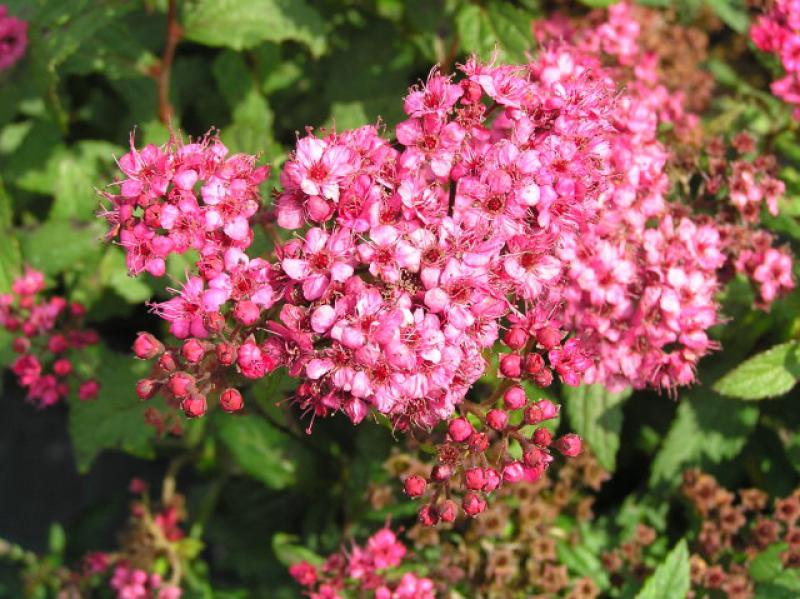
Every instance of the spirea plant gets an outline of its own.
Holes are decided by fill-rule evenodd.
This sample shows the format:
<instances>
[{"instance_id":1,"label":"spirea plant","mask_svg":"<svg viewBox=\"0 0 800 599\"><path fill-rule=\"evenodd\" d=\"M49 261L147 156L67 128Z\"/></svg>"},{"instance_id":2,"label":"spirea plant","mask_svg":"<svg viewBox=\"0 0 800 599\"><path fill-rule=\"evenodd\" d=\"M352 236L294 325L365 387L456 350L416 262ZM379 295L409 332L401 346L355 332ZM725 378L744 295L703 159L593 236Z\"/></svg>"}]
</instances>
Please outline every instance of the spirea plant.
<instances>
[{"instance_id":1,"label":"spirea plant","mask_svg":"<svg viewBox=\"0 0 800 599\"><path fill-rule=\"evenodd\" d=\"M799 479L795 383L800 376L795 268L800 161L792 51L800 42L793 1L746 8L735 2L646 7L630 2L586 4L449 0L439 3L173 0L102 4L40 1L0 6L0 84L10 91L0 102L0 322L5 334L8 403L25 423L58 418L82 477L114 472L86 491L98 507L79 508L92 526L53 517L48 546L26 541L27 526L0 535L0 589L36 596L111 596L128 599L229 596L407 599L463 597L755 597L800 592L793 509Z\"/></svg>"}]
</instances>

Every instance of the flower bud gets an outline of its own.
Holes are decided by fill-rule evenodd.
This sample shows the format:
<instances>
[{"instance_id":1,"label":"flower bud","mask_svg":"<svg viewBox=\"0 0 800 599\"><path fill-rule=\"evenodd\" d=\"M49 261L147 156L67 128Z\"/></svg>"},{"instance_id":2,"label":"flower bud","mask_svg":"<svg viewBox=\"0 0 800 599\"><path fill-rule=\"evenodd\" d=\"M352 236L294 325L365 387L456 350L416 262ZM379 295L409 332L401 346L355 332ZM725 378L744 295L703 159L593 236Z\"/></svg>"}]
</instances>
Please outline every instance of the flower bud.
<instances>
[{"instance_id":1,"label":"flower bud","mask_svg":"<svg viewBox=\"0 0 800 599\"><path fill-rule=\"evenodd\" d=\"M426 504L418 511L418 519L421 524L429 527L434 526L440 521L438 511L434 505L430 504Z\"/></svg>"},{"instance_id":2,"label":"flower bud","mask_svg":"<svg viewBox=\"0 0 800 599\"><path fill-rule=\"evenodd\" d=\"M506 427L508 423L508 415L505 411L497 409L492 409L487 413L486 422L489 427L497 431L503 431Z\"/></svg>"},{"instance_id":3,"label":"flower bud","mask_svg":"<svg viewBox=\"0 0 800 599\"><path fill-rule=\"evenodd\" d=\"M231 388L226 388L220 395L220 405L225 411L232 412L237 411L242 409L244 405L242 395L237 389Z\"/></svg>"},{"instance_id":4,"label":"flower bud","mask_svg":"<svg viewBox=\"0 0 800 599\"><path fill-rule=\"evenodd\" d=\"M236 358L236 350L232 345L226 342L220 342L215 347L215 353L219 364L225 366L233 364Z\"/></svg>"},{"instance_id":5,"label":"flower bud","mask_svg":"<svg viewBox=\"0 0 800 599\"><path fill-rule=\"evenodd\" d=\"M30 349L31 343L27 338L23 337L18 337L13 340L12 345L12 350L16 353L24 354Z\"/></svg>"},{"instance_id":6,"label":"flower bud","mask_svg":"<svg viewBox=\"0 0 800 599\"><path fill-rule=\"evenodd\" d=\"M439 507L439 514L441 521L446 523L450 523L454 521L458 513L458 505L453 501L447 498Z\"/></svg>"},{"instance_id":7,"label":"flower bud","mask_svg":"<svg viewBox=\"0 0 800 599\"><path fill-rule=\"evenodd\" d=\"M225 317L218 312L208 312L203 315L203 322L204 328L213 334L218 334L225 328Z\"/></svg>"},{"instance_id":8,"label":"flower bud","mask_svg":"<svg viewBox=\"0 0 800 599\"><path fill-rule=\"evenodd\" d=\"M486 483L486 476L483 468L477 467L466 470L464 478L466 488L471 490L478 491L483 489Z\"/></svg>"},{"instance_id":9,"label":"flower bud","mask_svg":"<svg viewBox=\"0 0 800 599\"><path fill-rule=\"evenodd\" d=\"M548 429L544 428L539 428L534 431L532 437L532 441L537 445L543 447L548 447L552 442L552 434Z\"/></svg>"},{"instance_id":10,"label":"flower bud","mask_svg":"<svg viewBox=\"0 0 800 599\"><path fill-rule=\"evenodd\" d=\"M250 326L256 323L259 319L261 310L258 305L248 300L243 300L238 302L234 308L233 313L235 319L242 324L246 326Z\"/></svg>"},{"instance_id":11,"label":"flower bud","mask_svg":"<svg viewBox=\"0 0 800 599\"><path fill-rule=\"evenodd\" d=\"M151 333L139 333L133 345L133 351L137 358L150 360L164 351L164 347L162 343L157 340Z\"/></svg>"},{"instance_id":12,"label":"flower bud","mask_svg":"<svg viewBox=\"0 0 800 599\"><path fill-rule=\"evenodd\" d=\"M479 432L474 432L470 437L468 441L469 450L474 454L479 454L484 452L488 449L489 443L488 437L485 433Z\"/></svg>"},{"instance_id":13,"label":"flower bud","mask_svg":"<svg viewBox=\"0 0 800 599\"><path fill-rule=\"evenodd\" d=\"M533 378L535 383L540 387L545 388L551 385L553 381L553 375L551 370L547 368L543 368L543 369L535 374Z\"/></svg>"},{"instance_id":14,"label":"flower bud","mask_svg":"<svg viewBox=\"0 0 800 599\"><path fill-rule=\"evenodd\" d=\"M473 427L467 419L463 417L459 417L450 421L448 425L448 431L450 436L453 441L461 443L467 440L471 436L474 431Z\"/></svg>"},{"instance_id":15,"label":"flower bud","mask_svg":"<svg viewBox=\"0 0 800 599\"><path fill-rule=\"evenodd\" d=\"M565 457L575 457L580 454L582 447L582 440L578 435L570 433L563 436L556 441L554 445Z\"/></svg>"},{"instance_id":16,"label":"flower bud","mask_svg":"<svg viewBox=\"0 0 800 599\"><path fill-rule=\"evenodd\" d=\"M527 374L533 376L539 373L544 367L544 359L540 354L532 353L527 356L524 367Z\"/></svg>"},{"instance_id":17,"label":"flower bud","mask_svg":"<svg viewBox=\"0 0 800 599\"><path fill-rule=\"evenodd\" d=\"M524 407L527 402L527 397L525 392L520 386L513 386L505 391L503 398L505 407L510 410L515 410Z\"/></svg>"},{"instance_id":18,"label":"flower bud","mask_svg":"<svg viewBox=\"0 0 800 599\"><path fill-rule=\"evenodd\" d=\"M158 364L161 369L166 372L172 372L176 370L177 366L174 357L171 352L165 352L160 356L158 360Z\"/></svg>"},{"instance_id":19,"label":"flower bud","mask_svg":"<svg viewBox=\"0 0 800 599\"><path fill-rule=\"evenodd\" d=\"M72 370L72 365L70 361L66 358L62 358L55 361L53 365L53 370L55 374L62 377L68 375Z\"/></svg>"},{"instance_id":20,"label":"flower bud","mask_svg":"<svg viewBox=\"0 0 800 599\"><path fill-rule=\"evenodd\" d=\"M537 342L545 349L548 350L552 349L560 344L562 335L560 331L553 327L544 327L536 331Z\"/></svg>"},{"instance_id":21,"label":"flower bud","mask_svg":"<svg viewBox=\"0 0 800 599\"><path fill-rule=\"evenodd\" d=\"M404 489L406 494L410 497L415 498L423 495L427 487L427 483L425 479L418 475L410 475L404 482Z\"/></svg>"},{"instance_id":22,"label":"flower bud","mask_svg":"<svg viewBox=\"0 0 800 599\"><path fill-rule=\"evenodd\" d=\"M185 360L190 363L195 364L199 363L205 355L205 344L196 338L191 338L185 341L181 349L181 353Z\"/></svg>"},{"instance_id":23,"label":"flower bud","mask_svg":"<svg viewBox=\"0 0 800 599\"><path fill-rule=\"evenodd\" d=\"M516 483L520 481L524 478L525 472L522 463L513 460L505 465L502 472L503 480L510 483Z\"/></svg>"},{"instance_id":24,"label":"flower bud","mask_svg":"<svg viewBox=\"0 0 800 599\"><path fill-rule=\"evenodd\" d=\"M526 346L528 338L527 332L521 327L515 326L508 330L504 336L503 341L511 350L519 350Z\"/></svg>"},{"instance_id":25,"label":"flower bud","mask_svg":"<svg viewBox=\"0 0 800 599\"><path fill-rule=\"evenodd\" d=\"M545 466L552 461L552 456L544 450L538 447L532 445L527 447L523 453L523 463L529 468L534 469L538 467Z\"/></svg>"},{"instance_id":26,"label":"flower bud","mask_svg":"<svg viewBox=\"0 0 800 599\"><path fill-rule=\"evenodd\" d=\"M187 417L194 418L204 415L207 410L207 403L204 395L197 393L193 393L188 397L184 398L181 403L182 408Z\"/></svg>"},{"instance_id":27,"label":"flower bud","mask_svg":"<svg viewBox=\"0 0 800 599\"><path fill-rule=\"evenodd\" d=\"M453 472L451 466L446 464L438 464L432 469L431 476L432 479L439 482L443 482L447 480L451 477Z\"/></svg>"},{"instance_id":28,"label":"flower bud","mask_svg":"<svg viewBox=\"0 0 800 599\"><path fill-rule=\"evenodd\" d=\"M69 346L67 340L65 336L60 334L56 334L51 337L48 342L48 350L54 353L59 353L63 352L67 350Z\"/></svg>"},{"instance_id":29,"label":"flower bud","mask_svg":"<svg viewBox=\"0 0 800 599\"><path fill-rule=\"evenodd\" d=\"M556 418L559 414L560 406L554 403L548 399L541 399L537 404L541 410L542 414L543 420L547 420Z\"/></svg>"},{"instance_id":30,"label":"flower bud","mask_svg":"<svg viewBox=\"0 0 800 599\"><path fill-rule=\"evenodd\" d=\"M176 372L170 378L168 384L169 389L175 397L180 398L186 397L194 388L194 378L186 372Z\"/></svg>"},{"instance_id":31,"label":"flower bud","mask_svg":"<svg viewBox=\"0 0 800 599\"><path fill-rule=\"evenodd\" d=\"M81 383L78 390L78 396L80 400L85 401L91 400L96 398L100 389L100 383L92 378Z\"/></svg>"},{"instance_id":32,"label":"flower bud","mask_svg":"<svg viewBox=\"0 0 800 599\"><path fill-rule=\"evenodd\" d=\"M150 379L140 379L136 385L136 393L138 397L142 400L147 400L153 397L156 391L157 387L157 383Z\"/></svg>"},{"instance_id":33,"label":"flower bud","mask_svg":"<svg viewBox=\"0 0 800 599\"><path fill-rule=\"evenodd\" d=\"M499 368L501 374L507 378L519 378L522 372L521 367L521 357L517 354L503 354L500 359Z\"/></svg>"},{"instance_id":34,"label":"flower bud","mask_svg":"<svg viewBox=\"0 0 800 599\"><path fill-rule=\"evenodd\" d=\"M467 515L471 517L476 516L485 510L486 506L486 501L481 497L475 493L469 492L463 498L462 503L462 507Z\"/></svg>"},{"instance_id":35,"label":"flower bud","mask_svg":"<svg viewBox=\"0 0 800 599\"><path fill-rule=\"evenodd\" d=\"M307 199L306 207L310 219L316 222L325 222L333 213L334 209L334 205L323 198L319 196L312 196Z\"/></svg>"},{"instance_id":36,"label":"flower bud","mask_svg":"<svg viewBox=\"0 0 800 599\"><path fill-rule=\"evenodd\" d=\"M489 493L495 490L501 485L502 479L499 472L492 468L487 468L484 472L485 480L484 489L483 487L484 492Z\"/></svg>"}]
</instances>

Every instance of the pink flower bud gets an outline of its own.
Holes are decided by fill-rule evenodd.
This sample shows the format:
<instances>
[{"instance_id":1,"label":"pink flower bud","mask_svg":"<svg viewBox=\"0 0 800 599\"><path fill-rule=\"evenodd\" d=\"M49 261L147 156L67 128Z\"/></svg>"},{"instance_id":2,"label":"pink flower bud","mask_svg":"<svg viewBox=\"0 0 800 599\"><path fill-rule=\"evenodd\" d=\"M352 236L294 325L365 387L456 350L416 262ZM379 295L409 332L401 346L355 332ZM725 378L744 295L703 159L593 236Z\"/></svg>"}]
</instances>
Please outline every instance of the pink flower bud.
<instances>
[{"instance_id":1,"label":"pink flower bud","mask_svg":"<svg viewBox=\"0 0 800 599\"><path fill-rule=\"evenodd\" d=\"M504 336L503 340L508 347L513 350L519 350L526 346L528 338L527 332L521 327L515 326L508 330Z\"/></svg>"},{"instance_id":2,"label":"pink flower bud","mask_svg":"<svg viewBox=\"0 0 800 599\"><path fill-rule=\"evenodd\" d=\"M147 400L153 397L156 391L157 387L157 383L150 379L140 379L136 385L136 393L138 397L142 400Z\"/></svg>"},{"instance_id":3,"label":"pink flower bud","mask_svg":"<svg viewBox=\"0 0 800 599\"><path fill-rule=\"evenodd\" d=\"M204 415L207 410L207 404L205 396L198 393L193 393L188 397L184 398L181 403L181 407L186 415L187 417L194 418Z\"/></svg>"},{"instance_id":4,"label":"pink flower bud","mask_svg":"<svg viewBox=\"0 0 800 599\"><path fill-rule=\"evenodd\" d=\"M184 372L176 372L170 378L168 384L169 389L175 397L180 398L186 397L194 388L194 377Z\"/></svg>"},{"instance_id":5,"label":"pink flower bud","mask_svg":"<svg viewBox=\"0 0 800 599\"><path fill-rule=\"evenodd\" d=\"M237 389L231 388L226 388L220 395L220 405L225 411L232 412L237 411L242 409L244 405L242 395Z\"/></svg>"},{"instance_id":6,"label":"pink flower bud","mask_svg":"<svg viewBox=\"0 0 800 599\"><path fill-rule=\"evenodd\" d=\"M487 468L484 472L485 478L485 482L483 490L487 493L489 493L497 489L500 485L502 481L502 478L500 474L497 470L491 468Z\"/></svg>"},{"instance_id":7,"label":"pink flower bud","mask_svg":"<svg viewBox=\"0 0 800 599\"><path fill-rule=\"evenodd\" d=\"M80 400L85 401L91 400L96 398L100 389L100 383L92 378L81 383L78 390L78 396Z\"/></svg>"},{"instance_id":8,"label":"pink flower bud","mask_svg":"<svg viewBox=\"0 0 800 599\"><path fill-rule=\"evenodd\" d=\"M552 456L550 454L536 446L528 446L523 453L523 463L529 468L536 468L540 466L549 464L552 460Z\"/></svg>"},{"instance_id":9,"label":"pink flower bud","mask_svg":"<svg viewBox=\"0 0 800 599\"><path fill-rule=\"evenodd\" d=\"M488 449L489 443L488 437L485 433L475 432L470 437L468 441L469 450L474 454L479 454L484 452Z\"/></svg>"},{"instance_id":10,"label":"pink flower bud","mask_svg":"<svg viewBox=\"0 0 800 599\"><path fill-rule=\"evenodd\" d=\"M446 464L438 464L432 469L431 478L436 481L443 482L447 480L451 477L453 472L451 466Z\"/></svg>"},{"instance_id":11,"label":"pink flower bud","mask_svg":"<svg viewBox=\"0 0 800 599\"><path fill-rule=\"evenodd\" d=\"M463 417L459 417L450 421L448 425L448 431L451 438L456 442L465 442L471 436L474 431L473 427L467 419Z\"/></svg>"},{"instance_id":12,"label":"pink flower bud","mask_svg":"<svg viewBox=\"0 0 800 599\"><path fill-rule=\"evenodd\" d=\"M582 447L582 440L578 435L570 433L563 436L556 441L554 445L565 457L575 457L580 454Z\"/></svg>"},{"instance_id":13,"label":"pink flower bud","mask_svg":"<svg viewBox=\"0 0 800 599\"><path fill-rule=\"evenodd\" d=\"M536 331L537 341L544 349L549 350L559 345L562 337L561 331L552 327L545 327Z\"/></svg>"},{"instance_id":14,"label":"pink flower bud","mask_svg":"<svg viewBox=\"0 0 800 599\"><path fill-rule=\"evenodd\" d=\"M30 342L27 338L23 337L18 337L13 340L12 345L12 350L16 353L25 354L30 348Z\"/></svg>"},{"instance_id":15,"label":"pink flower bud","mask_svg":"<svg viewBox=\"0 0 800 599\"><path fill-rule=\"evenodd\" d=\"M542 416L543 420L547 420L556 418L559 414L560 406L547 399L542 399L536 404L540 408L542 412Z\"/></svg>"},{"instance_id":16,"label":"pink flower bud","mask_svg":"<svg viewBox=\"0 0 800 599\"><path fill-rule=\"evenodd\" d=\"M542 356L538 354L531 354L526 357L525 363L525 372L529 375L535 375L541 371L544 366L544 360Z\"/></svg>"},{"instance_id":17,"label":"pink flower bud","mask_svg":"<svg viewBox=\"0 0 800 599\"><path fill-rule=\"evenodd\" d=\"M205 344L197 339L192 338L185 341L181 349L181 354L187 362L194 364L199 363L205 355Z\"/></svg>"},{"instance_id":18,"label":"pink flower bud","mask_svg":"<svg viewBox=\"0 0 800 599\"><path fill-rule=\"evenodd\" d=\"M317 222L324 222L331 216L334 210L334 205L319 196L311 196L308 200L306 205L310 219Z\"/></svg>"},{"instance_id":19,"label":"pink flower bud","mask_svg":"<svg viewBox=\"0 0 800 599\"><path fill-rule=\"evenodd\" d=\"M525 474L523 464L517 461L513 461L506 464L503 468L502 474L503 476L503 480L510 483L516 483L522 480Z\"/></svg>"},{"instance_id":20,"label":"pink flower bud","mask_svg":"<svg viewBox=\"0 0 800 599\"><path fill-rule=\"evenodd\" d=\"M309 587L313 586L317 579L317 571L312 565L304 561L302 561L289 567L289 572L296 582L302 586Z\"/></svg>"},{"instance_id":21,"label":"pink flower bud","mask_svg":"<svg viewBox=\"0 0 800 599\"><path fill-rule=\"evenodd\" d=\"M422 477L418 475L411 475L404 481L404 489L406 494L410 497L415 498L423 495L427 486L426 480Z\"/></svg>"},{"instance_id":22,"label":"pink flower bud","mask_svg":"<svg viewBox=\"0 0 800 599\"><path fill-rule=\"evenodd\" d=\"M137 358L149 360L157 356L164 350L164 346L150 333L140 333L134 342L133 347L133 351Z\"/></svg>"},{"instance_id":23,"label":"pink flower bud","mask_svg":"<svg viewBox=\"0 0 800 599\"><path fill-rule=\"evenodd\" d=\"M464 477L465 485L468 489L476 491L482 490L486 483L486 476L483 468L477 467L466 470Z\"/></svg>"},{"instance_id":24,"label":"pink flower bud","mask_svg":"<svg viewBox=\"0 0 800 599\"><path fill-rule=\"evenodd\" d=\"M161 369L166 372L172 372L176 370L177 366L174 357L171 352L165 352L159 357L158 364Z\"/></svg>"},{"instance_id":25,"label":"pink flower bud","mask_svg":"<svg viewBox=\"0 0 800 599\"><path fill-rule=\"evenodd\" d=\"M235 319L242 324L246 326L250 326L257 322L260 316L261 311L258 305L248 300L243 300L238 302L234 308L233 314Z\"/></svg>"},{"instance_id":26,"label":"pink flower bud","mask_svg":"<svg viewBox=\"0 0 800 599\"><path fill-rule=\"evenodd\" d=\"M469 492L463 498L462 503L462 507L467 515L471 517L476 516L485 510L486 506L486 501L481 497L475 493Z\"/></svg>"},{"instance_id":27,"label":"pink flower bud","mask_svg":"<svg viewBox=\"0 0 800 599\"><path fill-rule=\"evenodd\" d=\"M543 369L535 374L533 378L536 384L540 387L545 388L551 385L553 380L553 376L552 371L547 368L543 368Z\"/></svg>"},{"instance_id":28,"label":"pink flower bud","mask_svg":"<svg viewBox=\"0 0 800 599\"><path fill-rule=\"evenodd\" d=\"M443 502L439 508L439 514L441 521L447 523L451 523L455 520L458 513L458 505L453 501L448 499Z\"/></svg>"},{"instance_id":29,"label":"pink flower bud","mask_svg":"<svg viewBox=\"0 0 800 599\"><path fill-rule=\"evenodd\" d=\"M537 428L532 436L532 441L537 445L543 447L548 447L552 442L552 435L548 429L544 428Z\"/></svg>"},{"instance_id":30,"label":"pink flower bud","mask_svg":"<svg viewBox=\"0 0 800 599\"><path fill-rule=\"evenodd\" d=\"M497 431L501 431L505 429L508 423L508 415L505 411L497 409L492 409L487 413L486 422L489 427Z\"/></svg>"},{"instance_id":31,"label":"pink flower bud","mask_svg":"<svg viewBox=\"0 0 800 599\"><path fill-rule=\"evenodd\" d=\"M524 407L527 402L527 397L525 392L520 386L511 386L504 394L503 398L505 407L510 410L515 410Z\"/></svg>"},{"instance_id":32,"label":"pink flower bud","mask_svg":"<svg viewBox=\"0 0 800 599\"><path fill-rule=\"evenodd\" d=\"M517 354L503 354L500 359L499 366L500 373L507 378L519 378L521 374L521 357Z\"/></svg>"},{"instance_id":33,"label":"pink flower bud","mask_svg":"<svg viewBox=\"0 0 800 599\"><path fill-rule=\"evenodd\" d=\"M63 352L67 350L69 346L67 340L64 335L56 334L51 337L48 342L48 348L51 352L55 353L59 353Z\"/></svg>"},{"instance_id":34,"label":"pink flower bud","mask_svg":"<svg viewBox=\"0 0 800 599\"><path fill-rule=\"evenodd\" d=\"M225 317L218 312L208 312L203 315L203 325L210 333L215 334L222 332L225 327Z\"/></svg>"},{"instance_id":35,"label":"pink flower bud","mask_svg":"<svg viewBox=\"0 0 800 599\"><path fill-rule=\"evenodd\" d=\"M434 505L430 504L426 504L418 511L418 519L421 524L429 527L434 526L440 521L438 511Z\"/></svg>"},{"instance_id":36,"label":"pink flower bud","mask_svg":"<svg viewBox=\"0 0 800 599\"><path fill-rule=\"evenodd\" d=\"M53 370L55 374L62 377L68 375L72 370L72 365L70 361L66 358L62 358L55 361L53 365Z\"/></svg>"},{"instance_id":37,"label":"pink flower bud","mask_svg":"<svg viewBox=\"0 0 800 599\"><path fill-rule=\"evenodd\" d=\"M220 342L215 347L215 354L220 365L227 366L231 365L235 361L236 355L236 351L232 345L226 342Z\"/></svg>"},{"instance_id":38,"label":"pink flower bud","mask_svg":"<svg viewBox=\"0 0 800 599\"><path fill-rule=\"evenodd\" d=\"M541 423L544 419L543 413L541 407L537 404L530 404L525 408L524 413L524 423L531 425L535 425Z\"/></svg>"}]
</instances>

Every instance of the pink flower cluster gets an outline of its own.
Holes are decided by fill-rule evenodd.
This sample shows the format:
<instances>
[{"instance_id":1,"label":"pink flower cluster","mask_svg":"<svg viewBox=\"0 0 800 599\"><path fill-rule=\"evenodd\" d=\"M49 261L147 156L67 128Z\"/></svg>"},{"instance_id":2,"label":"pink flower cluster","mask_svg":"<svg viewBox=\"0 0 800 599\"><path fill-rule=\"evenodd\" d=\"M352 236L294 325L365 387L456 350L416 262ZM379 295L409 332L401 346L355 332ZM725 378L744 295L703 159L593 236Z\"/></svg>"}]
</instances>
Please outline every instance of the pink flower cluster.
<instances>
[{"instance_id":1,"label":"pink flower cluster","mask_svg":"<svg viewBox=\"0 0 800 599\"><path fill-rule=\"evenodd\" d=\"M407 549L390 528L384 527L369 538L364 546L353 545L348 552L343 550L328 557L324 564L318 568L305 561L296 563L289 568L289 572L296 581L305 588L306 595L312 599L343 599L350 592L360 593L359 596L370 596L376 599L435 599L435 587L433 581L408 571L401 575L397 573L407 553Z\"/></svg>"},{"instance_id":2,"label":"pink flower cluster","mask_svg":"<svg viewBox=\"0 0 800 599\"><path fill-rule=\"evenodd\" d=\"M745 275L753 282L759 294L758 305L767 308L776 299L790 292L795 286L792 270L793 258L787 247L776 248L772 247L772 236L764 231L754 231L745 236L745 245L736 258L734 264L736 271Z\"/></svg>"},{"instance_id":3,"label":"pink flower cluster","mask_svg":"<svg viewBox=\"0 0 800 599\"><path fill-rule=\"evenodd\" d=\"M0 326L15 335L11 345L13 351L21 355L14 361L11 368L21 386L27 390L27 399L41 408L55 404L70 394L70 380L79 380L77 394L81 400L95 399L99 391L99 383L93 379L81 380L75 372L73 353L99 342L96 331L83 329L82 321L86 309L80 303L71 303L59 296L43 297L45 287L44 274L30 268L12 283L12 293L0 294Z\"/></svg>"},{"instance_id":4,"label":"pink flower cluster","mask_svg":"<svg viewBox=\"0 0 800 599\"><path fill-rule=\"evenodd\" d=\"M786 73L784 77L775 81L771 85L772 92L778 97L795 107L794 112L794 117L800 120L800 0L774 0L765 14L759 17L750 30L751 39L760 50L774 54L778 56Z\"/></svg>"},{"instance_id":5,"label":"pink flower cluster","mask_svg":"<svg viewBox=\"0 0 800 599\"><path fill-rule=\"evenodd\" d=\"M6 5L0 4L0 71L5 70L11 67L15 64L24 56L28 41L27 33L29 24L25 21L9 15Z\"/></svg>"},{"instance_id":6,"label":"pink flower cluster","mask_svg":"<svg viewBox=\"0 0 800 599\"><path fill-rule=\"evenodd\" d=\"M180 588L166 583L165 584L160 575L153 573L152 574L140 569L130 567L122 562L115 567L110 583L111 588L115 591L117 599L180 599L182 592Z\"/></svg>"}]
</instances>

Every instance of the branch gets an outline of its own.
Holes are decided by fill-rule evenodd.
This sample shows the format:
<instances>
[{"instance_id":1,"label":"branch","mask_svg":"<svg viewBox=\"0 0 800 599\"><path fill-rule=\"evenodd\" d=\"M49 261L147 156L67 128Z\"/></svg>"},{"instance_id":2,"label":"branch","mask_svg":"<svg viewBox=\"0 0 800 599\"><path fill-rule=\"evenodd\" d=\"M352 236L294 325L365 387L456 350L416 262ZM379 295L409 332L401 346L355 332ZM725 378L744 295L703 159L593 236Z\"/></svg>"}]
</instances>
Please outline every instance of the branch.
<instances>
[{"instance_id":1,"label":"branch","mask_svg":"<svg viewBox=\"0 0 800 599\"><path fill-rule=\"evenodd\" d=\"M182 31L177 19L177 0L169 0L168 4L166 37L164 50L156 76L156 81L158 92L158 115L161 122L167 126L171 123L173 112L169 97L171 72L177 45L180 39Z\"/></svg>"}]
</instances>

